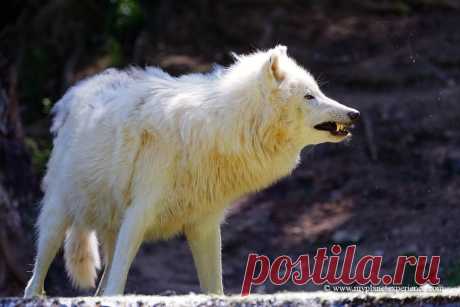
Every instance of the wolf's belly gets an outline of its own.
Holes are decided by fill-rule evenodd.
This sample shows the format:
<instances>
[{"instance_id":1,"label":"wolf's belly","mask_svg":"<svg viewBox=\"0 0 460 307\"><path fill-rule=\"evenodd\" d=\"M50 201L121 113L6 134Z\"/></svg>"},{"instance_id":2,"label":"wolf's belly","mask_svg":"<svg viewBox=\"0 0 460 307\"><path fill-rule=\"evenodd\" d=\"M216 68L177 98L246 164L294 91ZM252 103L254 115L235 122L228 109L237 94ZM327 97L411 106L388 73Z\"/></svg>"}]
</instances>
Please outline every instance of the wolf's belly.
<instances>
[{"instance_id":1,"label":"wolf's belly","mask_svg":"<svg viewBox=\"0 0 460 307\"><path fill-rule=\"evenodd\" d=\"M152 240L167 239L184 232L184 228L188 227L191 225L198 224L209 216L222 213L227 205L223 203L220 205L203 202L199 203L183 199L181 201L177 200L170 202L162 202L155 214L146 233L145 238L147 240ZM226 204L230 205L231 201Z\"/></svg>"}]
</instances>

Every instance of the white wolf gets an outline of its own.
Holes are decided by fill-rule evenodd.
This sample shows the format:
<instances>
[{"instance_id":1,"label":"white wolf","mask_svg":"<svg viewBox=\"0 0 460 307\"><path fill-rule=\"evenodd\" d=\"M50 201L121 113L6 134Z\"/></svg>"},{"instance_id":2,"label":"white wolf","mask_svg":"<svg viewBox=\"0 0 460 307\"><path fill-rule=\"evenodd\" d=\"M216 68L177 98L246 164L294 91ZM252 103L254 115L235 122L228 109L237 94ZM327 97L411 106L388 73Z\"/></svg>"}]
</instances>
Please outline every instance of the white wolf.
<instances>
[{"instance_id":1,"label":"white wolf","mask_svg":"<svg viewBox=\"0 0 460 307\"><path fill-rule=\"evenodd\" d=\"M64 241L66 268L74 285L84 288L94 286L99 266L98 239L101 243L104 259L104 271L96 294L118 295L123 293L129 268L143 240L165 239L184 232L191 249L201 288L206 293L222 294L220 224L230 203L245 194L262 189L291 172L298 162L301 149L310 144L341 141L349 136L349 128L360 113L325 96L311 75L286 54L286 47L278 46L270 50L236 57L235 64L209 74L190 74L175 78L156 68L121 71L111 69L79 83L68 91L54 108L55 119L51 130L55 133L54 147L43 184L45 193L38 223L39 234L37 255L32 277L25 290L25 297L42 295L45 277L52 261Z\"/></svg>"}]
</instances>

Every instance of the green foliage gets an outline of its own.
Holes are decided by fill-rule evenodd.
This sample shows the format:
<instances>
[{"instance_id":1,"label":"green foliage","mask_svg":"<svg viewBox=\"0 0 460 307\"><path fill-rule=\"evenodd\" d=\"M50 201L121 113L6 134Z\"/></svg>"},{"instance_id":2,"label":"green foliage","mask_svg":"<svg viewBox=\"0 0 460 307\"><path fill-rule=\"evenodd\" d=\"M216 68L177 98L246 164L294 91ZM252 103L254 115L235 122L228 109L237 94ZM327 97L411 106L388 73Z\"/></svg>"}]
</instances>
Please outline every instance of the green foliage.
<instances>
[{"instance_id":1,"label":"green foliage","mask_svg":"<svg viewBox=\"0 0 460 307\"><path fill-rule=\"evenodd\" d=\"M110 58L111 64L111 66L122 66L124 62L124 57L122 47L119 41L114 37L110 37L107 41L106 46L106 50Z\"/></svg>"},{"instance_id":2,"label":"green foliage","mask_svg":"<svg viewBox=\"0 0 460 307\"><path fill-rule=\"evenodd\" d=\"M52 101L48 98L43 98L42 103L43 108L42 109L45 114L50 114L50 113L52 106Z\"/></svg>"},{"instance_id":3,"label":"green foliage","mask_svg":"<svg viewBox=\"0 0 460 307\"><path fill-rule=\"evenodd\" d=\"M119 66L123 65L125 56L123 48L125 43L132 45L132 40L136 37L136 33L139 32L144 24L144 17L138 0L111 0L105 23L106 23L106 50L111 59L111 64L114 66Z\"/></svg>"},{"instance_id":4,"label":"green foliage","mask_svg":"<svg viewBox=\"0 0 460 307\"><path fill-rule=\"evenodd\" d=\"M144 17L138 0L110 0L110 4L105 15L106 35L120 42L125 39L126 36L140 30L144 23Z\"/></svg>"},{"instance_id":5,"label":"green foliage","mask_svg":"<svg viewBox=\"0 0 460 307\"><path fill-rule=\"evenodd\" d=\"M116 13L114 22L114 26L120 31L122 31L131 27L135 27L140 26L143 22L143 15L141 9L137 0L112 0L112 3L115 3L116 7Z\"/></svg>"},{"instance_id":6,"label":"green foliage","mask_svg":"<svg viewBox=\"0 0 460 307\"><path fill-rule=\"evenodd\" d=\"M27 137L25 141L26 146L31 155L32 162L32 166L37 174L44 174L46 167L47 162L51 152L51 142L46 140L42 140L39 144L39 141L33 138Z\"/></svg>"},{"instance_id":7,"label":"green foliage","mask_svg":"<svg viewBox=\"0 0 460 307\"><path fill-rule=\"evenodd\" d=\"M442 284L445 286L450 286L448 287L454 286L458 286L460 283L460 263L457 263L447 267L447 271L445 275L446 276L444 280L442 280Z\"/></svg>"},{"instance_id":8,"label":"green foliage","mask_svg":"<svg viewBox=\"0 0 460 307\"><path fill-rule=\"evenodd\" d=\"M23 119L27 125L28 124L39 118L43 118L45 115L39 100L46 94L46 87L53 74L53 66L51 62L52 54L47 52L45 47L39 46L35 46L30 48L26 48L24 54L19 71L20 81L19 86L21 103L27 107L27 113L23 114Z\"/></svg>"}]
</instances>

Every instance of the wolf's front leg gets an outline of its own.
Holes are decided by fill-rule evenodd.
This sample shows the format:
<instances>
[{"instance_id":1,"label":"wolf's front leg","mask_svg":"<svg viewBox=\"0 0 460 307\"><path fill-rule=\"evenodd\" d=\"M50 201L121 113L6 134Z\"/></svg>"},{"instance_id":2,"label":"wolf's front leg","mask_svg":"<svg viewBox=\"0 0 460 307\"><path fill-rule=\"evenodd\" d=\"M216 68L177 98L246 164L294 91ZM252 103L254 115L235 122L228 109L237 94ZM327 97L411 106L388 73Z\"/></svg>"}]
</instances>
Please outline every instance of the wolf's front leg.
<instances>
[{"instance_id":1,"label":"wolf's front leg","mask_svg":"<svg viewBox=\"0 0 460 307\"><path fill-rule=\"evenodd\" d=\"M201 290L206 293L223 295L221 248L221 241L220 226L221 218L220 217L214 217L201 222L200 224L189 227L186 231L187 240L191 249L200 284Z\"/></svg>"},{"instance_id":2,"label":"wolf's front leg","mask_svg":"<svg viewBox=\"0 0 460 307\"><path fill-rule=\"evenodd\" d=\"M148 218L150 215L146 203L134 202L126 211L118 236L112 263L109 271L109 275L106 287L103 292L104 297L105 296L123 295L124 290L128 273L133 260L139 249L143 240L145 232L148 226Z\"/></svg>"}]
</instances>

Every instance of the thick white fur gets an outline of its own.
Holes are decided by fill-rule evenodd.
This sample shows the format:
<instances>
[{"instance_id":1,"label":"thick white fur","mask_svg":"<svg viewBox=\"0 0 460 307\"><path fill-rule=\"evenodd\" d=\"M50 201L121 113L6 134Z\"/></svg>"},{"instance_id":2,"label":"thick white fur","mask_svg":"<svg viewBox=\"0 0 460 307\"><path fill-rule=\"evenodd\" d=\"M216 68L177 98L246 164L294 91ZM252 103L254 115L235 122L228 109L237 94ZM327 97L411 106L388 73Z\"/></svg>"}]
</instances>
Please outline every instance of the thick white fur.
<instances>
[{"instance_id":1,"label":"thick white fur","mask_svg":"<svg viewBox=\"0 0 460 307\"><path fill-rule=\"evenodd\" d=\"M237 57L233 66L207 74L190 74L175 78L156 68L121 70L111 69L79 83L68 91L54 108L55 118L52 129L55 134L54 147L43 184L45 195L38 223L39 235L37 256L33 275L25 291L26 297L42 294L44 278L51 262L64 239L64 232L69 232L65 256L69 273L76 286L93 286L98 262L95 232L103 245L105 270L97 293L108 295L122 294L130 265L142 241L164 239L184 232L192 251L202 290L211 293L223 293L221 272L220 225L226 207L244 194L262 189L290 172L298 164L300 150L307 145L325 142L337 142L345 139L313 128L316 124L326 121L348 122L347 113L353 110L330 99L322 93L311 75L286 55L286 47L279 46L270 50ZM316 99L306 100L305 94L313 95Z\"/></svg>"}]
</instances>

